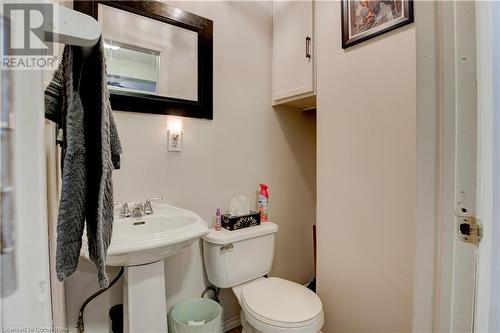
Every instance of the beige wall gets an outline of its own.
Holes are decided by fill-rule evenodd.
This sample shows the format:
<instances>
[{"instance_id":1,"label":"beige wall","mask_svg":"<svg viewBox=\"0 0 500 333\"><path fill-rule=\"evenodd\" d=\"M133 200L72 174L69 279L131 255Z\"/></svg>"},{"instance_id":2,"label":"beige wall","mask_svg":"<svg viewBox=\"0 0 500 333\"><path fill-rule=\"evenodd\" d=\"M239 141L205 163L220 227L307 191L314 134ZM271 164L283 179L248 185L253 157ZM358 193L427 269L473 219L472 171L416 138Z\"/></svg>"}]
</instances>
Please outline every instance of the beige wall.
<instances>
[{"instance_id":1,"label":"beige wall","mask_svg":"<svg viewBox=\"0 0 500 333\"><path fill-rule=\"evenodd\" d=\"M315 114L283 109L274 111L271 105L271 2L175 2L175 6L212 19L214 23L214 121L182 118L184 130L184 150L180 153L167 153L166 129L168 120L166 116L119 112L115 113L124 151L121 170L114 173L116 200L142 200L154 196L166 196L170 203L192 210L210 222L217 206L227 210L231 197L246 194L254 206L258 182L267 182L270 186L270 219L279 225L274 264L272 274L301 283L307 282L313 276L312 243L312 225L315 221L316 167ZM198 297L206 284L199 243L166 260L167 277L166 284L168 305L187 297ZM80 304L97 289L95 273L91 265L83 264L67 282L68 324L73 326ZM121 302L121 284L92 302L86 317L86 330L94 333L107 332L107 311L113 303ZM230 291L223 295L225 318L239 316L239 306Z\"/></svg>"},{"instance_id":2,"label":"beige wall","mask_svg":"<svg viewBox=\"0 0 500 333\"><path fill-rule=\"evenodd\" d=\"M416 63L415 28L411 25L344 51L341 47L340 2L316 2L316 12L318 56L318 126L317 130L318 156L318 290L323 302L326 319L325 332L411 332L413 276L415 260L416 180Z\"/></svg>"}]
</instances>

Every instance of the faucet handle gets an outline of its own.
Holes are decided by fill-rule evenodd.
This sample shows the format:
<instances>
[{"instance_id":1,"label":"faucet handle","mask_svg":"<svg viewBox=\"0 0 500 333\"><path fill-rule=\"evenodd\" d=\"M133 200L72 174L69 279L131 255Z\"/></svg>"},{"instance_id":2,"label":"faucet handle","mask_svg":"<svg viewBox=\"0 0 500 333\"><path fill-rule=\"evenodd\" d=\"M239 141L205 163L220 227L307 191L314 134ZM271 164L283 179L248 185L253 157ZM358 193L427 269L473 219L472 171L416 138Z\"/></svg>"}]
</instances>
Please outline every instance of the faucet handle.
<instances>
[{"instance_id":1,"label":"faucet handle","mask_svg":"<svg viewBox=\"0 0 500 333\"><path fill-rule=\"evenodd\" d=\"M153 211L150 199L148 199L144 202L143 206L143 210L146 215L150 215L153 214Z\"/></svg>"},{"instance_id":2,"label":"faucet handle","mask_svg":"<svg viewBox=\"0 0 500 333\"><path fill-rule=\"evenodd\" d=\"M152 197L154 198L149 198L144 202L143 206L143 210L146 215L150 215L153 214L153 211L151 202L154 201L158 201L165 200L165 197Z\"/></svg>"},{"instance_id":3,"label":"faucet handle","mask_svg":"<svg viewBox=\"0 0 500 333\"><path fill-rule=\"evenodd\" d=\"M124 218L129 217L130 217L130 210L127 202L125 201L118 201L114 203L115 206L119 206L121 205L120 213L120 217Z\"/></svg>"}]
</instances>

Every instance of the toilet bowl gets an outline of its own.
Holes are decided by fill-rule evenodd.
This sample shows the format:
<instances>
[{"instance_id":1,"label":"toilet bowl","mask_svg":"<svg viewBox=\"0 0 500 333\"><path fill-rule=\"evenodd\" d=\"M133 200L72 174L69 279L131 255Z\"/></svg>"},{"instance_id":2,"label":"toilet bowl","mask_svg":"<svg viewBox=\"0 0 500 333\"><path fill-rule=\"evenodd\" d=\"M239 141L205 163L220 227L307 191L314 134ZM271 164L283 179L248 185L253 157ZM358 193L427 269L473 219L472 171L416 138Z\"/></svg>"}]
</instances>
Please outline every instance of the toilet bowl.
<instances>
[{"instance_id":1,"label":"toilet bowl","mask_svg":"<svg viewBox=\"0 0 500 333\"><path fill-rule=\"evenodd\" d=\"M264 277L270 272L274 255L275 234L278 230L276 223L266 222L261 225L234 231L223 230L219 231L211 230L209 234L203 238L204 261L209 281L218 288L231 288L236 296L241 307L241 322L244 333L318 333L323 325L324 319L321 300L315 293L300 284L276 277Z\"/></svg>"},{"instance_id":2,"label":"toilet bowl","mask_svg":"<svg viewBox=\"0 0 500 333\"><path fill-rule=\"evenodd\" d=\"M273 277L268 278L261 278L242 285L238 286L232 288L242 308L241 319L246 333L283 333L287 332L308 333L315 333L319 332L323 324L324 320L321 301L317 295L308 289L301 285L284 279Z\"/></svg>"}]
</instances>

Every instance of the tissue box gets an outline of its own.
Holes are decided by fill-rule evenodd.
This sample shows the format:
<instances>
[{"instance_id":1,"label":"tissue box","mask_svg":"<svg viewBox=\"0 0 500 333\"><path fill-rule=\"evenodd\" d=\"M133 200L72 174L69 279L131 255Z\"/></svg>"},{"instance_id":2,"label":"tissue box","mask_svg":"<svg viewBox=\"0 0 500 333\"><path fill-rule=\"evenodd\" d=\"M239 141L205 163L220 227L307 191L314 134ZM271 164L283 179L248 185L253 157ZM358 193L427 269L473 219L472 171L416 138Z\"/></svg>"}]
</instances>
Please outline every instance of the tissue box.
<instances>
[{"instance_id":1,"label":"tissue box","mask_svg":"<svg viewBox=\"0 0 500 333\"><path fill-rule=\"evenodd\" d=\"M260 212L251 212L250 214L239 216L233 216L229 214L223 214L221 217L221 221L222 227L226 229L231 231L245 228L260 225L261 221L260 220Z\"/></svg>"}]
</instances>

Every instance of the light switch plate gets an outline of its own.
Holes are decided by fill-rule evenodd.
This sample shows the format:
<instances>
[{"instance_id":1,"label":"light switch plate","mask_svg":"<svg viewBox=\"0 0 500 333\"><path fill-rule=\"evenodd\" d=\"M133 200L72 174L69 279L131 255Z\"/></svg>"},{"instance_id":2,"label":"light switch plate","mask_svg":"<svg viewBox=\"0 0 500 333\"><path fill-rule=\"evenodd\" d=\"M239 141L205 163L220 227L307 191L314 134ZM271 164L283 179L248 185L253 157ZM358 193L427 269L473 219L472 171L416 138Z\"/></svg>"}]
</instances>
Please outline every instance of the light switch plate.
<instances>
[{"instance_id":1,"label":"light switch plate","mask_svg":"<svg viewBox=\"0 0 500 333\"><path fill-rule=\"evenodd\" d=\"M182 132L172 131L168 131L168 151L171 152L181 152L182 150Z\"/></svg>"}]
</instances>

